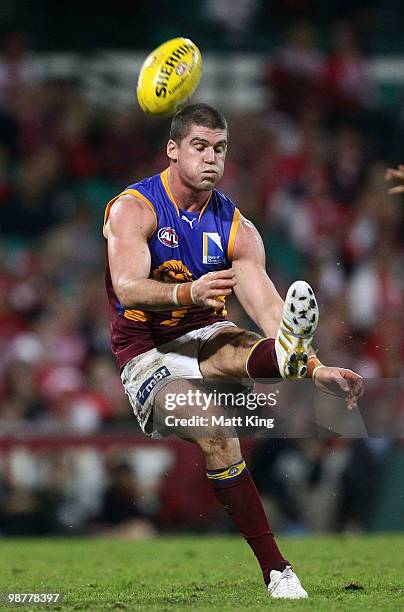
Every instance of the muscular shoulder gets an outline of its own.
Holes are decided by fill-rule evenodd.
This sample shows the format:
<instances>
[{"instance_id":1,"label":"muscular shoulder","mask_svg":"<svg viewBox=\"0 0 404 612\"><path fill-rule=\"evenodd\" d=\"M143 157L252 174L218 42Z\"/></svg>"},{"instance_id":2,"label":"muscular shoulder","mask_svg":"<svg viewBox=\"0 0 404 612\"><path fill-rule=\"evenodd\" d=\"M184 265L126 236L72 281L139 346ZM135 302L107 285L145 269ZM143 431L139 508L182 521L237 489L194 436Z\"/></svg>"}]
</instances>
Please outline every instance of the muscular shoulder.
<instances>
[{"instance_id":1,"label":"muscular shoulder","mask_svg":"<svg viewBox=\"0 0 404 612\"><path fill-rule=\"evenodd\" d=\"M261 260L264 255L264 248L262 239L256 227L252 222L242 215L240 215L240 220L238 230L236 235L234 248L233 261L241 259L249 259L253 257L257 257Z\"/></svg>"},{"instance_id":2,"label":"muscular shoulder","mask_svg":"<svg viewBox=\"0 0 404 612\"><path fill-rule=\"evenodd\" d=\"M109 215L104 227L104 235L106 239L111 233L118 233L122 231L131 231L135 230L150 239L156 227L156 215L153 209L147 203L132 195L128 194L124 194L116 199L110 208Z\"/></svg>"}]
</instances>

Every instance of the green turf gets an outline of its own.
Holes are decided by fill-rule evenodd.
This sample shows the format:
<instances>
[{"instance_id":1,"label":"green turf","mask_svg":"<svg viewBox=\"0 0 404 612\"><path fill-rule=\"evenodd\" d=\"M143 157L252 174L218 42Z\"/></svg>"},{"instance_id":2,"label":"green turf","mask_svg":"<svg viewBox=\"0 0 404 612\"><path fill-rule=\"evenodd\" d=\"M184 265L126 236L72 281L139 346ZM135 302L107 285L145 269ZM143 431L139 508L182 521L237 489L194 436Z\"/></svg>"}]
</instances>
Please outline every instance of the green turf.
<instances>
[{"instance_id":1,"label":"green turf","mask_svg":"<svg viewBox=\"0 0 404 612\"><path fill-rule=\"evenodd\" d=\"M283 602L268 598L255 560L246 544L237 537L169 537L140 542L103 539L23 539L3 540L0 549L0 591L45 592L64 592L64 602L50 609L75 610L127 609L134 610L264 610L268 609L301 610L404 610L403 557L404 535L392 535L384 537L319 537L280 539L280 544L285 555L294 562L294 566L310 596L307 601ZM24 610L37 610L45 607L29 605Z\"/></svg>"}]
</instances>

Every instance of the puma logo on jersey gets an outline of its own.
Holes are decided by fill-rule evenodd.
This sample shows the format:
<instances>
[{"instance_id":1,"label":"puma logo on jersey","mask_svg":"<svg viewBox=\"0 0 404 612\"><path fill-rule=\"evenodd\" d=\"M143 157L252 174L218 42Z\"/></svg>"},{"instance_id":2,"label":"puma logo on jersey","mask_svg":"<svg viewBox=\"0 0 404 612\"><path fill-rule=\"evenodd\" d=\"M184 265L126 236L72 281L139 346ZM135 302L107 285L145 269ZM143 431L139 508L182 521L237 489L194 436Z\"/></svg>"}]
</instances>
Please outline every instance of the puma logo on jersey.
<instances>
[{"instance_id":1,"label":"puma logo on jersey","mask_svg":"<svg viewBox=\"0 0 404 612\"><path fill-rule=\"evenodd\" d=\"M191 229L193 229L193 223L196 219L197 218L192 219L188 219L185 215L182 215L181 218L183 220L190 224Z\"/></svg>"}]
</instances>

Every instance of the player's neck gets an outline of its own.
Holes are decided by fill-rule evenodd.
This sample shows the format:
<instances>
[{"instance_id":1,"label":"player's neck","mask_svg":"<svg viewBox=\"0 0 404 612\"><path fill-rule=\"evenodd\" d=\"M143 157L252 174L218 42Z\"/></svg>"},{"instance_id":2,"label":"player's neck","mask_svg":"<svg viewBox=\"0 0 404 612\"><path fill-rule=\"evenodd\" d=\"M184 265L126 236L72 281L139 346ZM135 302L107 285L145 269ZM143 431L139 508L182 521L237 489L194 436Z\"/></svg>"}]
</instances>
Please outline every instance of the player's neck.
<instances>
[{"instance_id":1,"label":"player's neck","mask_svg":"<svg viewBox=\"0 0 404 612\"><path fill-rule=\"evenodd\" d=\"M168 174L168 183L172 195L179 208L193 212L197 212L201 210L206 203L211 194L211 190L207 190L201 191L193 189L184 184L176 174L175 172L169 171Z\"/></svg>"}]
</instances>

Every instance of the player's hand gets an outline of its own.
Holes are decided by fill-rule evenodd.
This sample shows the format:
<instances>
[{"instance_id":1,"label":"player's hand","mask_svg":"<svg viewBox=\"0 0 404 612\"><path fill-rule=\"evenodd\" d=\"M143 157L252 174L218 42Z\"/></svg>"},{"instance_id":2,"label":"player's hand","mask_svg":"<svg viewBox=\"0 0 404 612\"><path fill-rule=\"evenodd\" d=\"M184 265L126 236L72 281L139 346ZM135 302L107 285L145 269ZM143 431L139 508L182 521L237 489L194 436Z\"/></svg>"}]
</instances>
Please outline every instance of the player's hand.
<instances>
[{"instance_id":1,"label":"player's hand","mask_svg":"<svg viewBox=\"0 0 404 612\"><path fill-rule=\"evenodd\" d=\"M219 297L226 297L230 295L236 283L234 270L230 269L220 271L207 273L192 283L192 298L194 303L199 306L217 308L223 308L223 300L220 300Z\"/></svg>"},{"instance_id":2,"label":"player's hand","mask_svg":"<svg viewBox=\"0 0 404 612\"><path fill-rule=\"evenodd\" d=\"M388 191L389 194L395 194L404 193L404 165L400 164L397 169L390 169L392 168L387 169L384 177L387 182L393 179L399 179L403 184L393 187L389 188Z\"/></svg>"},{"instance_id":3,"label":"player's hand","mask_svg":"<svg viewBox=\"0 0 404 612\"><path fill-rule=\"evenodd\" d=\"M314 380L315 386L325 393L339 396L344 398L349 410L356 408L359 398L363 395L364 387L364 382L362 377L358 374L348 369L336 367L321 367L316 371Z\"/></svg>"}]
</instances>

